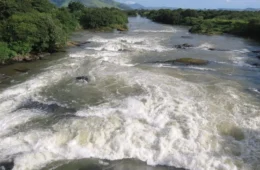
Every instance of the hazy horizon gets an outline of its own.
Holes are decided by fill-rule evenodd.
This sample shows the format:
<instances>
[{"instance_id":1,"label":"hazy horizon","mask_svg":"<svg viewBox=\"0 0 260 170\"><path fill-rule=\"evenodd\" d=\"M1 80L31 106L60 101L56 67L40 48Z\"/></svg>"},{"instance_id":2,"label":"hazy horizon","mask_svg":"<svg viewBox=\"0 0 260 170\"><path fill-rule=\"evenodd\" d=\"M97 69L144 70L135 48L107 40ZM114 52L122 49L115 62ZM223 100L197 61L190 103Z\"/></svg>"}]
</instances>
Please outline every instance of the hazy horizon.
<instances>
[{"instance_id":1,"label":"hazy horizon","mask_svg":"<svg viewBox=\"0 0 260 170\"><path fill-rule=\"evenodd\" d=\"M260 0L211 0L210 2L207 0L162 0L158 1L150 0L118 0L116 1L122 2L126 2L131 3L132 2L138 3L146 7L167 7L186 8L202 9L205 8L209 9L226 8L236 8L234 9L240 8L244 9L245 8L260 8Z\"/></svg>"}]
</instances>

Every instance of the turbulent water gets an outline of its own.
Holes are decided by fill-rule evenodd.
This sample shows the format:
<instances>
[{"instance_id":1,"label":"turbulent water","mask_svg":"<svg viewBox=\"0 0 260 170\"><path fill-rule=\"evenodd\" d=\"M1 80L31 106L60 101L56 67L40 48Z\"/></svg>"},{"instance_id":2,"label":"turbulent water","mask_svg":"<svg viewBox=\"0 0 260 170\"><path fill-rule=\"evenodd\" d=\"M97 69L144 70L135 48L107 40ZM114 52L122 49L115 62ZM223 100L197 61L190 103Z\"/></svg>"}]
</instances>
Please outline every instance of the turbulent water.
<instances>
[{"instance_id":1,"label":"turbulent water","mask_svg":"<svg viewBox=\"0 0 260 170\"><path fill-rule=\"evenodd\" d=\"M251 64L259 61L251 51L259 50L259 44L248 40L231 36L216 36L194 35L189 39L181 37L189 35L188 29L184 27L176 27L157 24L144 18L129 18L129 31L125 33L116 32L112 33L99 33L83 32L77 33L73 36L74 40L91 42L83 46L72 48L61 57L57 57L51 61L46 61L29 73L13 76L8 85L2 85L0 93L0 161L14 161L14 170L54 169L58 167L75 166L80 164L89 158L94 158L96 163L106 167L118 165L116 160L126 160L128 166L119 166L114 170L122 170L131 169L142 170L146 169L161 170L173 167L195 170L260 170L260 68ZM189 57L209 60L210 64L206 66L193 66L158 64L153 62ZM174 45L188 43L195 46L187 50L175 49ZM90 82L74 80L78 76L89 76ZM142 161L151 166L132 162L129 169L129 159ZM224 49L226 50L212 51L208 48ZM156 165L164 165L168 167L151 167Z\"/></svg>"}]
</instances>

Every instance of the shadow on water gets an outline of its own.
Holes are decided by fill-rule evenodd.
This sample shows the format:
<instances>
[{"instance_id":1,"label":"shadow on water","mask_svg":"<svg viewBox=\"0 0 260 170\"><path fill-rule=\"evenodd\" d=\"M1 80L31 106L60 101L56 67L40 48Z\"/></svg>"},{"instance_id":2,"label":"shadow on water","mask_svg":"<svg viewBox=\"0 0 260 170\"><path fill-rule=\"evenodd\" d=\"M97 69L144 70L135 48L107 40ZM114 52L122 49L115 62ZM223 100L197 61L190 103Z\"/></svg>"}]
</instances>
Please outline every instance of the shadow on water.
<instances>
[{"instance_id":1,"label":"shadow on water","mask_svg":"<svg viewBox=\"0 0 260 170\"><path fill-rule=\"evenodd\" d=\"M140 161L131 159L127 159L115 161L111 161L92 159L83 159L81 160L75 160L71 161L63 162L62 161L53 163L50 165L42 169L43 170L50 170L48 169L57 170L183 170L185 169L172 167L162 166L149 166L145 163Z\"/></svg>"},{"instance_id":2,"label":"shadow on water","mask_svg":"<svg viewBox=\"0 0 260 170\"><path fill-rule=\"evenodd\" d=\"M15 135L18 133L25 132L29 131L33 129L49 129L55 124L62 120L66 119L76 118L77 116L73 115L78 111L74 108L70 108L65 106L62 106L56 103L43 103L36 101L30 99L22 103L17 109L12 112L16 113L22 110L37 110L42 112L43 116L38 117L31 120L25 123L17 125L18 126L13 127L11 131L7 136L10 136ZM0 137L6 137L6 135L2 136Z\"/></svg>"},{"instance_id":3,"label":"shadow on water","mask_svg":"<svg viewBox=\"0 0 260 170\"><path fill-rule=\"evenodd\" d=\"M77 110L73 108L69 108L66 106L62 106L56 103L42 103L37 101L29 100L19 105L21 106L17 108L17 110L26 109L35 109L43 111L50 113L58 114L69 113L75 113Z\"/></svg>"}]
</instances>

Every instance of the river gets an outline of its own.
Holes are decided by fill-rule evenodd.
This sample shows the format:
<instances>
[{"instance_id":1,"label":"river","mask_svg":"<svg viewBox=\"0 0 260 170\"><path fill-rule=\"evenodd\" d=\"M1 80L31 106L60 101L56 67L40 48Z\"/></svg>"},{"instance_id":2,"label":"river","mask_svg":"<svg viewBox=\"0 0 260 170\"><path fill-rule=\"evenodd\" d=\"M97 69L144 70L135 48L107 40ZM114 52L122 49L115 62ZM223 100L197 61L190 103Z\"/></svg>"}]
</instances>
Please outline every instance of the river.
<instances>
[{"instance_id":1,"label":"river","mask_svg":"<svg viewBox=\"0 0 260 170\"><path fill-rule=\"evenodd\" d=\"M77 32L71 38L76 41L89 41L89 43L79 47L70 48L64 53L55 54L41 61L11 65L0 69L1 73L10 77L1 81L0 90L0 162L9 161L14 163L13 170L33 170L37 169L70 170L78 169L83 170L99 170L103 169L116 170L173 170L178 168L194 170L256 170L260 168L260 68L251 64L260 62L252 51L260 50L260 43L228 35L216 36L189 34L188 28L158 24L146 19L138 17L129 19L129 31L124 33L117 32L107 33ZM208 60L209 64L205 66L172 65L156 62L189 57ZM188 49L177 49L173 46L184 43L188 43L195 46ZM14 67L25 67L30 69L27 74L14 72ZM88 76L90 81L76 81L76 76ZM222 50L208 50L213 48Z\"/></svg>"}]
</instances>

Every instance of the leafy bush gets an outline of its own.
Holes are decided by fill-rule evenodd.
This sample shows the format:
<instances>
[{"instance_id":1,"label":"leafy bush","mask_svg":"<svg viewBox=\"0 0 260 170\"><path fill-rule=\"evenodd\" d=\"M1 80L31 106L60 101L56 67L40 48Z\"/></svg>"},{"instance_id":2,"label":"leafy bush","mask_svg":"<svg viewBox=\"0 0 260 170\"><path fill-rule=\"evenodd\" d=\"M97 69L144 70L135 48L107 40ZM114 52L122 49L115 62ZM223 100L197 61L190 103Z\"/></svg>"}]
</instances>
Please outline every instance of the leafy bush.
<instances>
[{"instance_id":1,"label":"leafy bush","mask_svg":"<svg viewBox=\"0 0 260 170\"><path fill-rule=\"evenodd\" d=\"M74 31L75 31L76 28L79 27L79 23L77 18L76 17L76 16L71 13L70 12L68 8L61 8L59 9L54 11L53 14L53 18L55 18L59 20L62 25L63 30L65 30L65 32L69 34L70 33Z\"/></svg>"},{"instance_id":2,"label":"leafy bush","mask_svg":"<svg viewBox=\"0 0 260 170\"><path fill-rule=\"evenodd\" d=\"M25 48L31 47L29 48L36 52L47 51L52 51L66 43L66 33L62 28L62 24L56 19L54 19L48 14L36 12L29 13L17 14L11 16L8 20L5 26L5 34L2 39L11 44L19 44L23 46L21 48L27 47ZM27 50L17 50L18 53L22 52L23 54Z\"/></svg>"},{"instance_id":3,"label":"leafy bush","mask_svg":"<svg viewBox=\"0 0 260 170\"><path fill-rule=\"evenodd\" d=\"M4 42L0 42L0 63L3 63L7 60L16 55L15 52L14 52L8 48L8 44Z\"/></svg>"}]
</instances>

